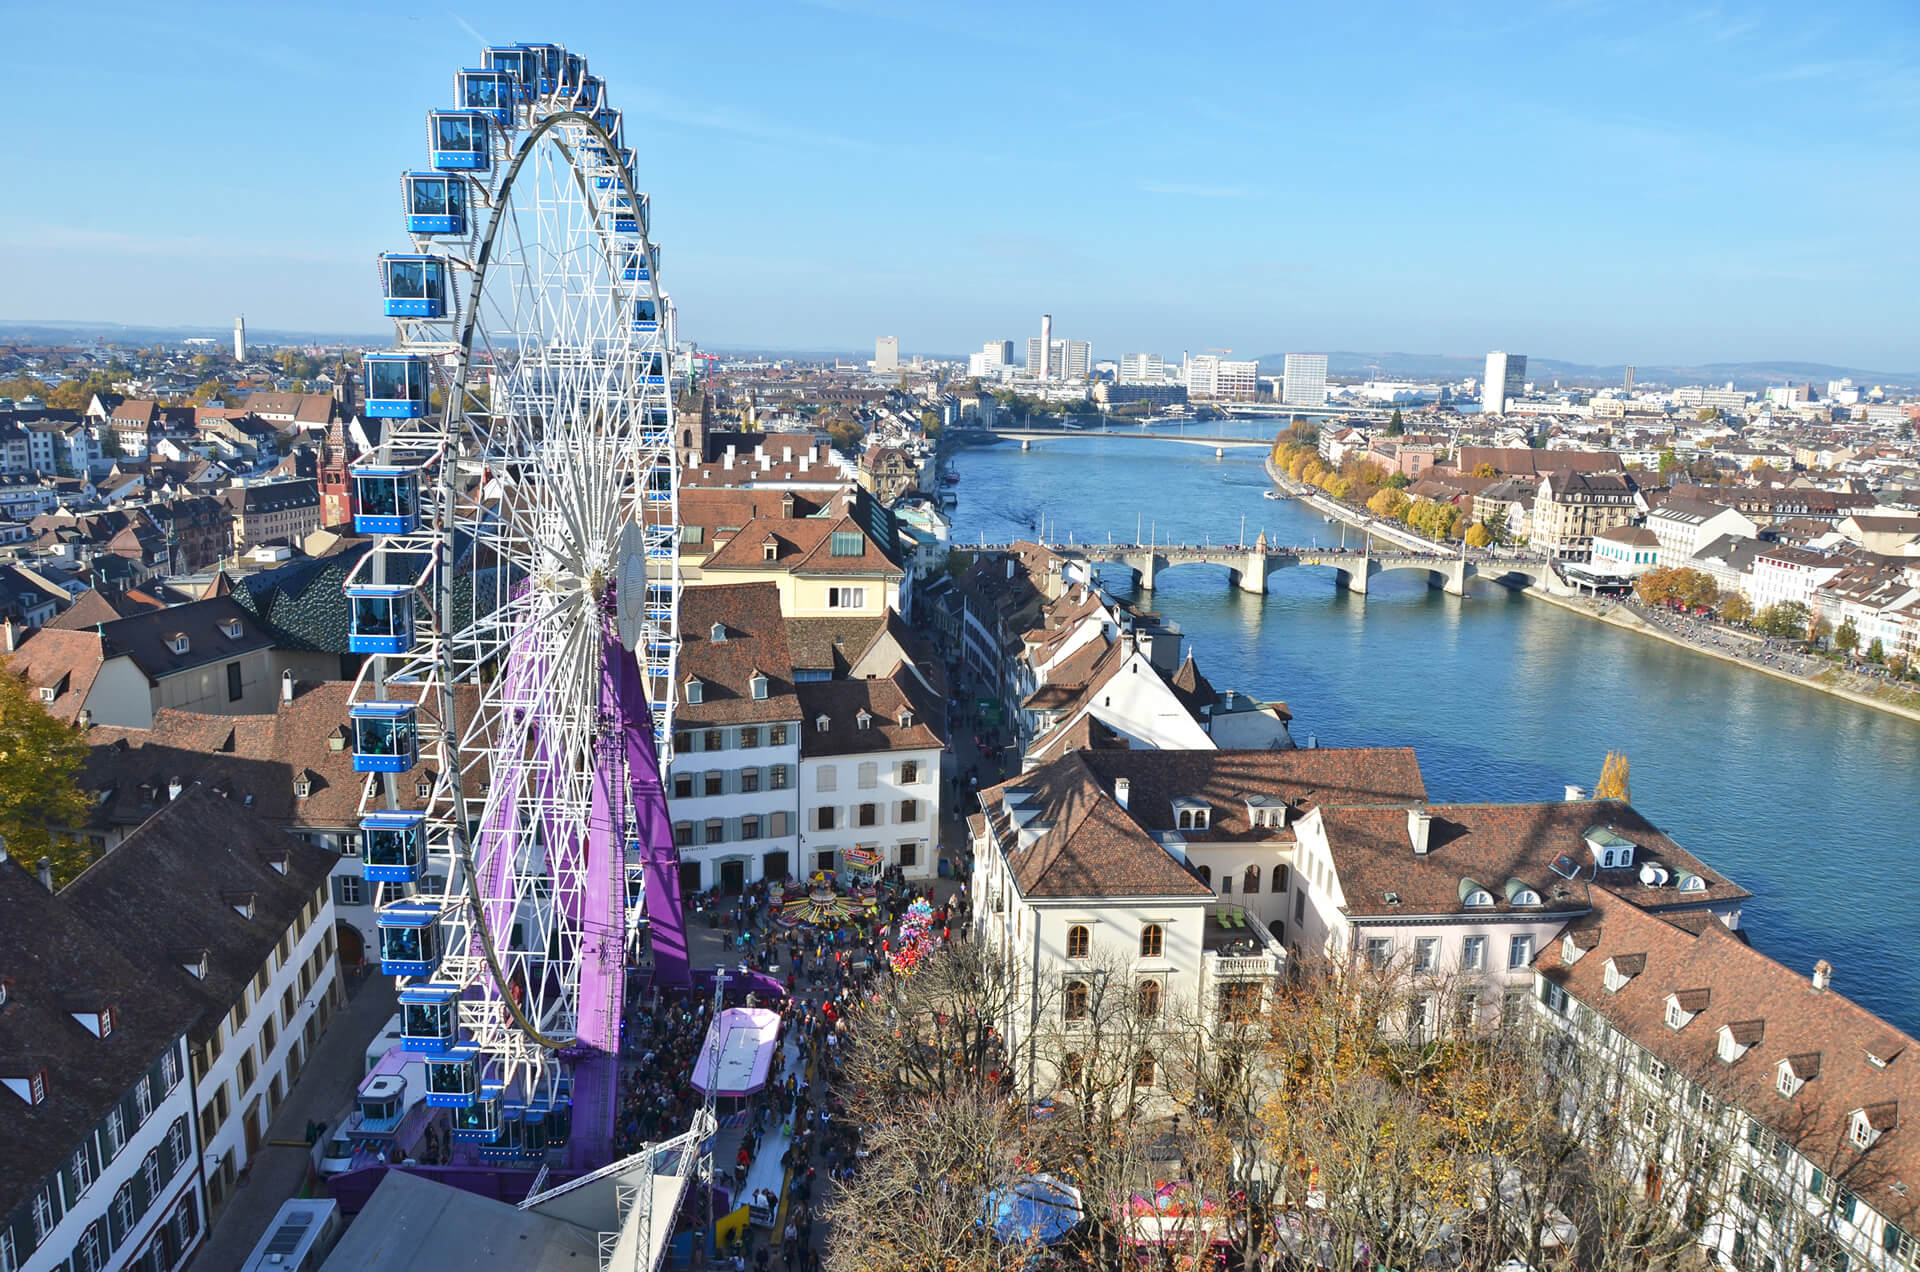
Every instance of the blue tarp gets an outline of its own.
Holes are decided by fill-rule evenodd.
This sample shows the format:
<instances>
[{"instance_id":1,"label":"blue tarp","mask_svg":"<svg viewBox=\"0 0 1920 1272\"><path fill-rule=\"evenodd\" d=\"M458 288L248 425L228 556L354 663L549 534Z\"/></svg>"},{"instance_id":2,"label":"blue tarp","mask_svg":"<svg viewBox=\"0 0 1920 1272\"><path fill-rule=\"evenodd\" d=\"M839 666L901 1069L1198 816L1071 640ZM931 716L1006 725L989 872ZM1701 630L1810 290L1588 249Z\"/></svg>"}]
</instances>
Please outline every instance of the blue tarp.
<instances>
[{"instance_id":1,"label":"blue tarp","mask_svg":"<svg viewBox=\"0 0 1920 1272\"><path fill-rule=\"evenodd\" d=\"M986 1200L986 1212L998 1238L1009 1243L1030 1241L1045 1245L1057 1241L1081 1221L1081 1203L1079 1190L1051 1175L1030 1175L1007 1188L988 1193Z\"/></svg>"}]
</instances>

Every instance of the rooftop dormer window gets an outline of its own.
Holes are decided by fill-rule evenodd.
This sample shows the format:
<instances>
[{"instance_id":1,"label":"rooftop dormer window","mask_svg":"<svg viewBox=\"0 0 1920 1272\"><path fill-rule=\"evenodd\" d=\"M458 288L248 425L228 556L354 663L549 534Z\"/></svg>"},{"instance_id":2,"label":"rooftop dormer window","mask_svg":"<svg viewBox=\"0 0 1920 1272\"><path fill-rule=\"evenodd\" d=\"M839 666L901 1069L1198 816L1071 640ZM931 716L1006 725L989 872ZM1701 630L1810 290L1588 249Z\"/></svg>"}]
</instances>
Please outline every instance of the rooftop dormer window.
<instances>
[{"instance_id":1,"label":"rooftop dormer window","mask_svg":"<svg viewBox=\"0 0 1920 1272\"><path fill-rule=\"evenodd\" d=\"M717 622L712 625L710 632L710 640L714 643L726 643L728 638L726 626L722 623Z\"/></svg>"},{"instance_id":2,"label":"rooftop dormer window","mask_svg":"<svg viewBox=\"0 0 1920 1272\"><path fill-rule=\"evenodd\" d=\"M224 635L231 639L241 639L244 630L242 622L238 617L229 617L221 622L221 629Z\"/></svg>"},{"instance_id":3,"label":"rooftop dormer window","mask_svg":"<svg viewBox=\"0 0 1920 1272\"><path fill-rule=\"evenodd\" d=\"M1505 886L1505 893L1509 904L1518 907L1538 906L1542 904L1541 895L1529 885L1517 879L1510 879Z\"/></svg>"},{"instance_id":4,"label":"rooftop dormer window","mask_svg":"<svg viewBox=\"0 0 1920 1272\"><path fill-rule=\"evenodd\" d=\"M829 730L830 724L830 717L824 714L817 716L815 722L816 732L823 734Z\"/></svg>"},{"instance_id":5,"label":"rooftop dormer window","mask_svg":"<svg viewBox=\"0 0 1920 1272\"><path fill-rule=\"evenodd\" d=\"M756 671L751 677L749 683L751 697L756 700L763 700L768 697L769 689L769 679L764 674Z\"/></svg>"},{"instance_id":6,"label":"rooftop dormer window","mask_svg":"<svg viewBox=\"0 0 1920 1272\"><path fill-rule=\"evenodd\" d=\"M1182 797L1172 800L1177 829L1203 831L1209 829L1211 809L1209 805L1202 801L1188 797Z\"/></svg>"},{"instance_id":7,"label":"rooftop dormer window","mask_svg":"<svg viewBox=\"0 0 1920 1272\"><path fill-rule=\"evenodd\" d=\"M29 1071L0 1073L0 1082L30 1105L38 1105L46 1100L46 1068L38 1067Z\"/></svg>"},{"instance_id":8,"label":"rooftop dormer window","mask_svg":"<svg viewBox=\"0 0 1920 1272\"><path fill-rule=\"evenodd\" d=\"M1642 953L1634 955L1617 955L1609 958L1605 966L1604 985L1608 992L1617 993L1645 968L1645 957Z\"/></svg>"},{"instance_id":9,"label":"rooftop dormer window","mask_svg":"<svg viewBox=\"0 0 1920 1272\"><path fill-rule=\"evenodd\" d=\"M684 684L683 702L690 705L697 705L703 703L703 685L698 677L689 677Z\"/></svg>"},{"instance_id":10,"label":"rooftop dormer window","mask_svg":"<svg viewBox=\"0 0 1920 1272\"><path fill-rule=\"evenodd\" d=\"M1494 903L1494 897L1490 891L1471 879L1462 879L1459 890L1462 904L1468 908L1491 908Z\"/></svg>"},{"instance_id":11,"label":"rooftop dormer window","mask_svg":"<svg viewBox=\"0 0 1920 1272\"><path fill-rule=\"evenodd\" d=\"M1669 995L1666 1001L1665 1022L1670 1029L1681 1030L1707 1006L1710 992L1704 989L1682 991Z\"/></svg>"},{"instance_id":12,"label":"rooftop dormer window","mask_svg":"<svg viewBox=\"0 0 1920 1272\"><path fill-rule=\"evenodd\" d=\"M866 710L861 710L856 716L856 729L864 731L870 728L873 717Z\"/></svg>"},{"instance_id":13,"label":"rooftop dormer window","mask_svg":"<svg viewBox=\"0 0 1920 1272\"><path fill-rule=\"evenodd\" d=\"M311 793L311 783L308 779L302 778L294 781L294 792L297 799L304 799L309 797Z\"/></svg>"},{"instance_id":14,"label":"rooftop dormer window","mask_svg":"<svg viewBox=\"0 0 1920 1272\"><path fill-rule=\"evenodd\" d=\"M190 649L190 641L185 633L174 633L167 638L169 647L175 655L186 655Z\"/></svg>"},{"instance_id":15,"label":"rooftop dormer window","mask_svg":"<svg viewBox=\"0 0 1920 1272\"><path fill-rule=\"evenodd\" d=\"M778 552L778 543L770 537L762 543L763 562L773 562L777 560Z\"/></svg>"}]
</instances>

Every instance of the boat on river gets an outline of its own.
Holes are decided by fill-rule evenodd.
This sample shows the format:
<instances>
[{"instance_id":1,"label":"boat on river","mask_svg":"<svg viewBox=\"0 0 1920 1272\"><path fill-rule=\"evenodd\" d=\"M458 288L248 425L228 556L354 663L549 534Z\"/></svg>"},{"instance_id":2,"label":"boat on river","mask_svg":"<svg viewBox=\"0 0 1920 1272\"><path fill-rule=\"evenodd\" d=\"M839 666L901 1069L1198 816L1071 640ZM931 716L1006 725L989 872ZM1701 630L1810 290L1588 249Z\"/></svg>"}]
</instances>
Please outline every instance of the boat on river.
<instances>
[{"instance_id":1,"label":"boat on river","mask_svg":"<svg viewBox=\"0 0 1920 1272\"><path fill-rule=\"evenodd\" d=\"M1263 498L1271 500L1285 500L1288 496L1283 492L1276 489L1270 489L1263 492Z\"/></svg>"}]
</instances>

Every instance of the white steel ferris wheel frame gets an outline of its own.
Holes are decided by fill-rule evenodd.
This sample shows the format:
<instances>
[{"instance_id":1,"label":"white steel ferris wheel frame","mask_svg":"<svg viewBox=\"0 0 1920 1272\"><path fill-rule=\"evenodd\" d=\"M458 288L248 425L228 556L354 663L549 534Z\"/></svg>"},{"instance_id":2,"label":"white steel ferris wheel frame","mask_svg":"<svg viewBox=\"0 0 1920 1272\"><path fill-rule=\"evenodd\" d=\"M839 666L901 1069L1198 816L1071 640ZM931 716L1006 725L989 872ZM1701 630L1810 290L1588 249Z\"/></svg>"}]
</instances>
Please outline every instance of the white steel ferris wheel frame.
<instances>
[{"instance_id":1,"label":"white steel ferris wheel frame","mask_svg":"<svg viewBox=\"0 0 1920 1272\"><path fill-rule=\"evenodd\" d=\"M398 351L429 356L439 405L426 419L395 421L378 448L380 462L420 468L418 532L379 537L348 582L411 586L415 639L404 654L370 656L354 687L353 701L404 701L416 705L421 762L433 777L424 812L429 872L421 884L377 884L376 905L438 905L442 956L428 982L459 985L458 1032L479 1049L482 1072L524 1100L554 1096L555 1053L583 1040L583 1011L618 1030L620 1002L582 1003L582 962L624 951L630 918L580 917L587 872L611 872L624 901L628 863L588 851L596 772L615 762L602 690L608 583L617 583L622 631L645 675L661 772L669 759L679 590L671 303L659 285L658 255L623 139L576 105L586 80L583 63L574 78L523 93L508 125L491 124L486 170L444 175L467 183L467 235L414 235L414 251L446 261L446 316L396 319ZM362 787L362 813L404 806L391 773ZM651 302L652 330L635 330L636 302ZM612 844L627 844L632 827L613 827Z\"/></svg>"}]
</instances>

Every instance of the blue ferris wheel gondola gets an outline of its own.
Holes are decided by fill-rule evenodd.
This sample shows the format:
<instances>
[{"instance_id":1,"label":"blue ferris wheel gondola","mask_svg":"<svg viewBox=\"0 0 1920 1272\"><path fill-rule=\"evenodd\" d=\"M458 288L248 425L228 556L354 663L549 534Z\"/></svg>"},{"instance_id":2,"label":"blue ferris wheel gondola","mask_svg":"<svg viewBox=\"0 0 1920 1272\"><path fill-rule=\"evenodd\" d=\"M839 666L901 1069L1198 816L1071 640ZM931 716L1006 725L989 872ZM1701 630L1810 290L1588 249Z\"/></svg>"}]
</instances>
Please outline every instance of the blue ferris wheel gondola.
<instances>
[{"instance_id":1,"label":"blue ferris wheel gondola","mask_svg":"<svg viewBox=\"0 0 1920 1272\"><path fill-rule=\"evenodd\" d=\"M382 974L407 977L431 976L439 957L439 907L433 904L410 902L385 907L375 915Z\"/></svg>"},{"instance_id":2,"label":"blue ferris wheel gondola","mask_svg":"<svg viewBox=\"0 0 1920 1272\"><path fill-rule=\"evenodd\" d=\"M620 194L613 202L613 229L616 234L627 235L643 235L647 233L650 217L649 198L645 193L629 196Z\"/></svg>"},{"instance_id":3,"label":"blue ferris wheel gondola","mask_svg":"<svg viewBox=\"0 0 1920 1272\"><path fill-rule=\"evenodd\" d=\"M389 419L418 419L427 416L430 399L429 384L430 374L426 358L422 355L398 353L370 354L363 355L362 367L366 388L366 398L363 408L366 417Z\"/></svg>"},{"instance_id":4,"label":"blue ferris wheel gondola","mask_svg":"<svg viewBox=\"0 0 1920 1272\"><path fill-rule=\"evenodd\" d=\"M401 990L398 997L401 1019L402 1046L409 1052L424 1055L439 1055L450 1051L457 1042L457 1003L461 995L460 985L450 983L428 982Z\"/></svg>"},{"instance_id":5,"label":"blue ferris wheel gondola","mask_svg":"<svg viewBox=\"0 0 1920 1272\"><path fill-rule=\"evenodd\" d=\"M484 112L465 110L437 110L429 112L429 139L432 166L443 171L484 171L491 163L490 134L491 117Z\"/></svg>"},{"instance_id":6,"label":"blue ferris wheel gondola","mask_svg":"<svg viewBox=\"0 0 1920 1272\"><path fill-rule=\"evenodd\" d=\"M442 318L448 313L448 274L446 262L437 256L389 254L381 256L381 269L385 293L385 314L389 317Z\"/></svg>"},{"instance_id":7,"label":"blue ferris wheel gondola","mask_svg":"<svg viewBox=\"0 0 1920 1272\"><path fill-rule=\"evenodd\" d=\"M515 100L523 102L532 100L539 77L538 56L532 49L522 45L488 47L483 53L483 65L488 69L504 71L513 78Z\"/></svg>"},{"instance_id":8,"label":"blue ferris wheel gondola","mask_svg":"<svg viewBox=\"0 0 1920 1272\"><path fill-rule=\"evenodd\" d=\"M462 109L482 113L503 128L510 127L515 121L516 80L504 69L480 68L465 68L456 73L455 103Z\"/></svg>"},{"instance_id":9,"label":"blue ferris wheel gondola","mask_svg":"<svg viewBox=\"0 0 1920 1272\"><path fill-rule=\"evenodd\" d=\"M630 242L622 249L622 276L625 281L648 281L651 277L651 263L647 254L638 242Z\"/></svg>"},{"instance_id":10,"label":"blue ferris wheel gondola","mask_svg":"<svg viewBox=\"0 0 1920 1272\"><path fill-rule=\"evenodd\" d=\"M467 191L464 178L437 172L409 172L404 175L409 233L425 235L464 235L467 231Z\"/></svg>"},{"instance_id":11,"label":"blue ferris wheel gondola","mask_svg":"<svg viewBox=\"0 0 1920 1272\"><path fill-rule=\"evenodd\" d=\"M365 814L360 821L361 851L363 877L372 882L396 882L413 883L419 880L425 859L424 828L425 813L415 811L383 811Z\"/></svg>"},{"instance_id":12,"label":"blue ferris wheel gondola","mask_svg":"<svg viewBox=\"0 0 1920 1272\"><path fill-rule=\"evenodd\" d=\"M635 300L633 311L633 330L637 333L652 333L659 330L659 321L658 306L652 298L643 296Z\"/></svg>"},{"instance_id":13,"label":"blue ferris wheel gondola","mask_svg":"<svg viewBox=\"0 0 1920 1272\"><path fill-rule=\"evenodd\" d=\"M350 705L348 710L353 754L353 767L355 772L408 772L418 764L417 708L414 704L402 701L375 700Z\"/></svg>"}]
</instances>

